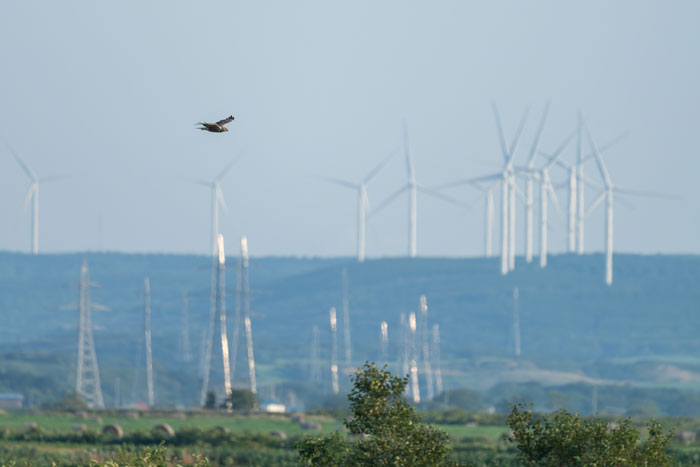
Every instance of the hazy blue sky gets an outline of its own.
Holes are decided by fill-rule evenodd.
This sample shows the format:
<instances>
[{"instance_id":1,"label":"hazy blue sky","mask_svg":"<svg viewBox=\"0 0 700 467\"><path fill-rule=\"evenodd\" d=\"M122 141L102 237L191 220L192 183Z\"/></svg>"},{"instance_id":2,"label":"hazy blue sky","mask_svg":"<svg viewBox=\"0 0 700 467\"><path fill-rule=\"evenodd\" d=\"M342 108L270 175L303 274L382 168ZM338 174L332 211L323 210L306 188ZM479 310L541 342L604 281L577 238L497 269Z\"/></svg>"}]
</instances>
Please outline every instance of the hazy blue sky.
<instances>
[{"instance_id":1,"label":"hazy blue sky","mask_svg":"<svg viewBox=\"0 0 700 467\"><path fill-rule=\"evenodd\" d=\"M543 134L542 149L553 149L573 128L579 106L600 143L628 129L631 136L606 154L611 177L618 185L679 194L683 200L630 199L635 207L616 205L616 250L630 252L700 252L700 153L700 3L696 1L479 2L455 1L358 1L346 2L308 1L240 2L128 1L1 2L0 7L0 208L0 250L28 250L30 221L22 205L29 182L4 145L9 142L41 176L70 174L70 179L41 186L40 250L50 252L95 249L146 252L207 252L209 244L209 192L186 178L213 178L233 156L245 156L221 183L230 212L221 219L221 229L228 241L247 234L252 255L354 255L356 200L354 192L316 180L316 174L358 181L382 158L401 143L401 119L407 118L418 180L428 186L493 172L502 161L489 101L499 103L506 133L511 135L526 104L533 105L518 160L523 161L545 101L551 100L550 120ZM418 195L418 250L421 255L477 255L483 251L483 209L480 203L470 212ZM370 257L406 253L408 199L404 196L368 223L367 252ZM374 205L405 182L405 165L397 156L367 188ZM592 215L586 227L586 249L601 250L603 243L602 209ZM193 129L197 120L215 121L232 113L236 118L228 134L210 134ZM564 218L551 214L550 250L562 251L565 239ZM523 250L523 210L518 209L518 250ZM450 192L466 202L477 195L467 188ZM556 169L552 178L564 181L565 173ZM586 173L597 178L595 164ZM572 160L573 145L564 158Z\"/></svg>"}]
</instances>

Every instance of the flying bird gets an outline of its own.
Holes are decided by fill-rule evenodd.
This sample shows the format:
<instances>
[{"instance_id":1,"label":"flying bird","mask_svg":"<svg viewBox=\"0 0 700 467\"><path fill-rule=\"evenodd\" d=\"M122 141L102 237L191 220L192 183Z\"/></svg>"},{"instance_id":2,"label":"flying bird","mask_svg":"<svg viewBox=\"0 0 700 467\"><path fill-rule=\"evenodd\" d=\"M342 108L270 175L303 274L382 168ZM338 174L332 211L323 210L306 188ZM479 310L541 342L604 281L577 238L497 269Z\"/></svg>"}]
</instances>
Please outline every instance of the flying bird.
<instances>
[{"instance_id":1,"label":"flying bird","mask_svg":"<svg viewBox=\"0 0 700 467\"><path fill-rule=\"evenodd\" d=\"M224 119L220 120L215 123L198 122L197 124L202 126L197 128L198 129L216 133L226 132L229 129L224 126L226 125L234 120L234 118L232 115Z\"/></svg>"}]
</instances>

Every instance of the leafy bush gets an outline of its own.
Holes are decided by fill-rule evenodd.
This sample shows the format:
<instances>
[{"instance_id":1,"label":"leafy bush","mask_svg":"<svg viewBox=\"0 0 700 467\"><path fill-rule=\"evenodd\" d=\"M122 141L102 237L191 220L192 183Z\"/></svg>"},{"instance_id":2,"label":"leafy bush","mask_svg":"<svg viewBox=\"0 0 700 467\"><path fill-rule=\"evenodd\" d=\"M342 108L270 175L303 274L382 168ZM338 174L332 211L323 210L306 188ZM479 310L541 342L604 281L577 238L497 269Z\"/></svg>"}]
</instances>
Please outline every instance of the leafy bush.
<instances>
[{"instance_id":1,"label":"leafy bush","mask_svg":"<svg viewBox=\"0 0 700 467\"><path fill-rule=\"evenodd\" d=\"M649 437L644 443L639 443L640 435L628 418L616 426L597 419L583 419L577 414L571 414L563 409L555 412L551 419L544 417L534 421L532 411L523 410L522 405L513 405L508 420L512 432L512 440L518 447L522 464L526 466L580 466L603 465L630 466L649 466L662 467L671 465L671 460L666 450L672 434L664 434L660 425L653 420L648 425Z\"/></svg>"}]
</instances>

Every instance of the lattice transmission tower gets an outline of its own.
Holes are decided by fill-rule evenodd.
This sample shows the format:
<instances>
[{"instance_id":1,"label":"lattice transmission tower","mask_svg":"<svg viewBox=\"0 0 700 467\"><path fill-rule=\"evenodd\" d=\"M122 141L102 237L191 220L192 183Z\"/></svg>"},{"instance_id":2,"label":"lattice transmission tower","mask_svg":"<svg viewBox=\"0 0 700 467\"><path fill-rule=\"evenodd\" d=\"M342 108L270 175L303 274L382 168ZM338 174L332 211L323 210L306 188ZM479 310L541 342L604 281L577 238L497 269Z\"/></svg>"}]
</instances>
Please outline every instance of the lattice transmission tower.
<instances>
[{"instance_id":1,"label":"lattice transmission tower","mask_svg":"<svg viewBox=\"0 0 700 467\"><path fill-rule=\"evenodd\" d=\"M76 382L76 391L91 408L104 408L104 402L101 387L98 363L95 350L91 314L91 310L103 310L107 308L91 303L89 289L98 285L94 282L90 282L87 261L83 260L81 268L78 309L79 318L78 327L78 348Z\"/></svg>"}]
</instances>

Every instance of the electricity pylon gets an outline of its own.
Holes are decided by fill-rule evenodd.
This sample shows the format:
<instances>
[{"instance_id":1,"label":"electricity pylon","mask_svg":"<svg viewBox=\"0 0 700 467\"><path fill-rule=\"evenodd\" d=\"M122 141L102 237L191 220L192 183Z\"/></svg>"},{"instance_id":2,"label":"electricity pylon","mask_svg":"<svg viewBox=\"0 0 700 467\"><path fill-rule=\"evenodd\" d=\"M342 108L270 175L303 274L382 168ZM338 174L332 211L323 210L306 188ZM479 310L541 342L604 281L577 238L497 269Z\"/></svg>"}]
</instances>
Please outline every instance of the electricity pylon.
<instances>
[{"instance_id":1,"label":"electricity pylon","mask_svg":"<svg viewBox=\"0 0 700 467\"><path fill-rule=\"evenodd\" d=\"M89 274L86 260L82 260L78 310L79 314L78 333L78 350L76 384L76 391L91 408L104 408L104 403L100 380L99 369L95 351L91 315L92 309L103 310L107 308L90 303L89 288L99 285L89 281Z\"/></svg>"}]
</instances>

